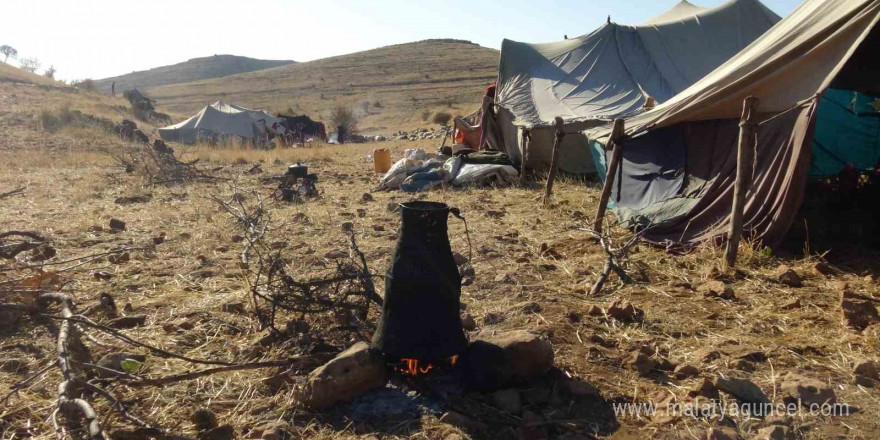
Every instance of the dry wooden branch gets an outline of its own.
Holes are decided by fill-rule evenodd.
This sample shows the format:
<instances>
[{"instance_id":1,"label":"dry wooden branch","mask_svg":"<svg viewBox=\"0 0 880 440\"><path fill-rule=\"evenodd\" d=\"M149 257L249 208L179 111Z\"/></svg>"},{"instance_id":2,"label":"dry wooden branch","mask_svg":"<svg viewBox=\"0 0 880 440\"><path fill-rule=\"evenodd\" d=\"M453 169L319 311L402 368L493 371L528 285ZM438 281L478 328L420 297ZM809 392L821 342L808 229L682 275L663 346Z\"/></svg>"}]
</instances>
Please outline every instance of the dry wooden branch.
<instances>
[{"instance_id":1,"label":"dry wooden branch","mask_svg":"<svg viewBox=\"0 0 880 440\"><path fill-rule=\"evenodd\" d=\"M308 358L297 357L292 359L249 363L206 369L188 373L173 375L152 379L144 379L137 381L130 382L130 385L139 387L142 386L160 386L182 381L190 380L218 373L245 370L288 366Z\"/></svg>"},{"instance_id":2,"label":"dry wooden branch","mask_svg":"<svg viewBox=\"0 0 880 440\"><path fill-rule=\"evenodd\" d=\"M0 199L1 199L23 193L26 188L26 186L21 186L19 187L14 189L3 193L0 193Z\"/></svg>"},{"instance_id":3,"label":"dry wooden branch","mask_svg":"<svg viewBox=\"0 0 880 440\"><path fill-rule=\"evenodd\" d=\"M609 235L595 230L591 228L581 228L598 239L601 246L606 255L606 261L598 278L591 289L590 294L594 296L598 294L606 282L611 272L615 272L622 281L627 284L632 282L631 278L626 272L624 267L630 251L634 245L638 243L642 236L647 232L647 228L637 231L620 247L614 247L613 243L614 239Z\"/></svg>"}]
</instances>

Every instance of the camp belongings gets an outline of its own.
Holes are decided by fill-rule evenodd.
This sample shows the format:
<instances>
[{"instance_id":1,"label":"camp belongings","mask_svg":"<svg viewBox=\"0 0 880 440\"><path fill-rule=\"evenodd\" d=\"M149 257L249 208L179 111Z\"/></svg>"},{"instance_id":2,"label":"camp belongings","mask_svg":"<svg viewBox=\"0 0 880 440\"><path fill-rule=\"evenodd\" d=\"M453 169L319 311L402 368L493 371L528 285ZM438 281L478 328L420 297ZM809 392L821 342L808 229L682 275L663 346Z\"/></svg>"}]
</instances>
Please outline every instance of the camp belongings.
<instances>
[{"instance_id":1,"label":"camp belongings","mask_svg":"<svg viewBox=\"0 0 880 440\"><path fill-rule=\"evenodd\" d=\"M478 185L489 184L508 185L513 183L519 174L502 153L494 154L488 152L470 153L475 158L469 161L467 155L449 157L440 155L430 156L423 149L410 149L405 152L404 158L396 162L381 180L378 190L386 190L399 189L409 192L425 191L434 187L446 184L457 185Z\"/></svg>"},{"instance_id":2,"label":"camp belongings","mask_svg":"<svg viewBox=\"0 0 880 440\"><path fill-rule=\"evenodd\" d=\"M592 32L579 37L546 44L530 44L506 40L502 41L496 100L498 124L503 138L503 149L514 162L520 162L523 129L530 129L527 166L531 169L549 169L554 140L553 120L558 116L564 118L566 134L560 148L560 170L571 173L584 174L596 172L586 139L580 131L620 118L640 113L650 106L649 98L658 103L665 102L699 80L746 47L781 19L757 0L732 0L714 8L703 11L684 1L668 12L641 25L622 25L611 21Z\"/></svg>"},{"instance_id":3,"label":"camp belongings","mask_svg":"<svg viewBox=\"0 0 880 440\"><path fill-rule=\"evenodd\" d=\"M185 121L159 129L159 134L163 140L189 144L194 143L198 140L217 142L232 137L236 137L258 143L268 140L268 134L283 134L279 131L286 131L282 124L283 120L263 110L254 110L218 101L203 109Z\"/></svg>"},{"instance_id":4,"label":"camp belongings","mask_svg":"<svg viewBox=\"0 0 880 440\"><path fill-rule=\"evenodd\" d=\"M622 140L623 157L610 204L622 221L653 226L643 235L646 240L671 247L687 248L709 240L725 236L730 229L734 182L737 176L737 135L746 97L757 97L753 147L756 154L747 170L751 183L743 207L743 235L773 247L785 237L803 201L812 155L813 127L822 116L817 110L821 95L830 88L878 96L876 52L880 49L880 0L806 0L801 6L743 51L688 89L650 111L624 121L627 138ZM601 147L607 145L611 127L600 127L583 133ZM603 159L604 147L596 154Z\"/></svg>"}]
</instances>

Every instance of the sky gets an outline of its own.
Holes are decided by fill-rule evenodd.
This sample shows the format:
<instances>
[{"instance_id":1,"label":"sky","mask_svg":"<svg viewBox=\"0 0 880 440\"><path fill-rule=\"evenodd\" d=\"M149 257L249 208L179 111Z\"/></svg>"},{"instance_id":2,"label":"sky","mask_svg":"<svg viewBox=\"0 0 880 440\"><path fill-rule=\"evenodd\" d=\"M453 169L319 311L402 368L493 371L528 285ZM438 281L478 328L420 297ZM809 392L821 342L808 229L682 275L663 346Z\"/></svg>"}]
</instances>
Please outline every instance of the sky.
<instances>
[{"instance_id":1,"label":"sky","mask_svg":"<svg viewBox=\"0 0 880 440\"><path fill-rule=\"evenodd\" d=\"M638 24L673 7L680 0L452 0L432 1L406 0L351 0L269 1L186 0L170 1L88 0L81 2L66 0L4 0L4 13L0 21L0 45L7 44L18 50L19 57L36 57L41 63L40 72L53 65L60 79L99 79L217 54L231 54L263 59L287 59L307 61L395 44L434 38L457 38L498 49L503 38L528 42L549 42L588 33L603 24L609 14L616 23ZM801 0L761 0L783 18L796 8ZM690 0L697 5L711 8L725 0Z\"/></svg>"}]
</instances>

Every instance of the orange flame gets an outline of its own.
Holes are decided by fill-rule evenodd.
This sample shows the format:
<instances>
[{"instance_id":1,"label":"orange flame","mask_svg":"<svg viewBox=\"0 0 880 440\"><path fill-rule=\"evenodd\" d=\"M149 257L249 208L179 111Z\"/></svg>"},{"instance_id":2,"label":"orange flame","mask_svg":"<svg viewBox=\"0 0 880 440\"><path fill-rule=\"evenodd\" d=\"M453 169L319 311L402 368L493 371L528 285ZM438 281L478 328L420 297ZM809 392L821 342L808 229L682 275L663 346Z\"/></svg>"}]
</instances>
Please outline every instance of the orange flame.
<instances>
[{"instance_id":1,"label":"orange flame","mask_svg":"<svg viewBox=\"0 0 880 440\"><path fill-rule=\"evenodd\" d=\"M428 363L421 363L418 359L408 358L402 358L399 366L394 367L396 370L406 375L413 376L413 377L426 374L435 368L435 365ZM455 366L459 355L454 355L449 360L449 366Z\"/></svg>"}]
</instances>

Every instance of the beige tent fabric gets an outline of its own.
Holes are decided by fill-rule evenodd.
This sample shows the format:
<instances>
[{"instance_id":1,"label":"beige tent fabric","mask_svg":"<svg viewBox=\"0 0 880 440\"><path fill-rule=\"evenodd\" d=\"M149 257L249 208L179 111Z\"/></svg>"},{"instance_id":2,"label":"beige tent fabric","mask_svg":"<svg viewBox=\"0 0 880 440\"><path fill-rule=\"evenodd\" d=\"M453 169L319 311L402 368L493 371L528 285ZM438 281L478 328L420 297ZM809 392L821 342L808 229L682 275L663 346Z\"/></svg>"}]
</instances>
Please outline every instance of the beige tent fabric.
<instances>
[{"instance_id":1,"label":"beige tent fabric","mask_svg":"<svg viewBox=\"0 0 880 440\"><path fill-rule=\"evenodd\" d=\"M779 112L809 100L827 87L877 21L880 13L880 0L807 0L791 14L729 61L675 97L647 112L626 120L626 134L637 133L649 128L659 128L685 121L732 118L738 118L742 111L742 102L746 96L756 96L760 99L759 110L766 113ZM610 133L610 126L584 132L589 138L604 141Z\"/></svg>"},{"instance_id":2,"label":"beige tent fabric","mask_svg":"<svg viewBox=\"0 0 880 440\"><path fill-rule=\"evenodd\" d=\"M261 110L254 110L218 101L203 108L199 113L180 123L158 129L163 140L189 144L194 143L201 136L219 137L228 136L235 136L248 139L258 139L277 121L280 125L281 120L268 113Z\"/></svg>"},{"instance_id":3,"label":"beige tent fabric","mask_svg":"<svg viewBox=\"0 0 880 440\"><path fill-rule=\"evenodd\" d=\"M706 8L695 5L686 0L682 0L671 9L648 20L642 25L652 25L682 20L707 10Z\"/></svg>"}]
</instances>

